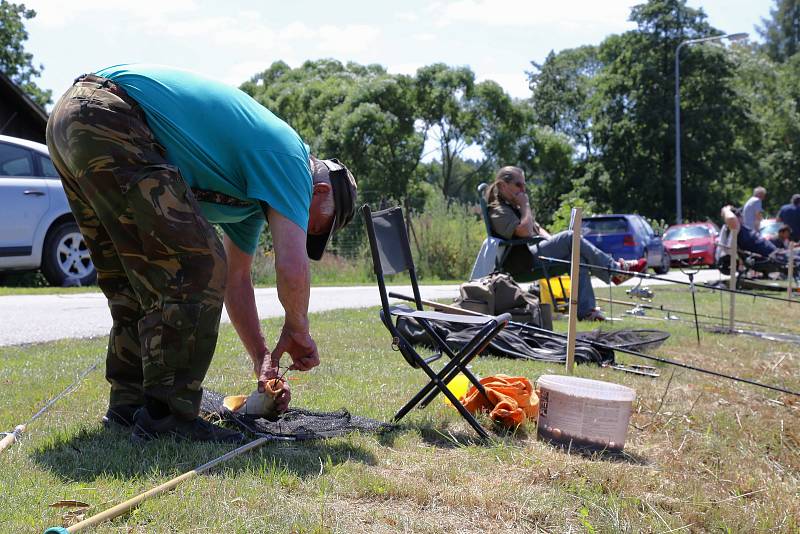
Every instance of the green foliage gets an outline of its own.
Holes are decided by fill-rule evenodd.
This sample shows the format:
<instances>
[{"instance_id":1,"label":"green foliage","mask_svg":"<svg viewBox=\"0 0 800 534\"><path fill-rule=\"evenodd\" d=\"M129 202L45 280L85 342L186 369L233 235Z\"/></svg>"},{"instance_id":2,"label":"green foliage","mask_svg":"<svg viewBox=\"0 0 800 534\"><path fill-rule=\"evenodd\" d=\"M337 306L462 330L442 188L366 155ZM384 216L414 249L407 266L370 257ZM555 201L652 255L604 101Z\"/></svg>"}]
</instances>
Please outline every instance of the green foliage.
<instances>
[{"instance_id":1,"label":"green foliage","mask_svg":"<svg viewBox=\"0 0 800 534\"><path fill-rule=\"evenodd\" d=\"M28 37L24 24L24 20L30 20L36 16L36 12L31 9L27 9L24 4L17 4L4 0L0 0L0 71L17 85L35 102L43 107L51 102L51 91L39 88L33 80L41 74L43 65L33 65L33 55L25 51L24 44Z\"/></svg>"},{"instance_id":2,"label":"green foliage","mask_svg":"<svg viewBox=\"0 0 800 534\"><path fill-rule=\"evenodd\" d=\"M527 72L532 94L531 100L537 123L548 127L557 132L565 134L577 149L579 157L585 158L593 154L593 147L591 131L591 104L595 88L593 80L601 67L596 46L588 45L572 49L565 49L555 54L552 50L542 64L532 62L533 70Z\"/></svg>"},{"instance_id":3,"label":"green foliage","mask_svg":"<svg viewBox=\"0 0 800 534\"><path fill-rule=\"evenodd\" d=\"M596 213L596 209L591 200L579 197L577 191L573 191L561 196L561 203L557 210L553 213L553 220L548 229L551 235L568 229L571 216L572 208L582 208L582 217L588 217Z\"/></svg>"},{"instance_id":4,"label":"green foliage","mask_svg":"<svg viewBox=\"0 0 800 534\"><path fill-rule=\"evenodd\" d=\"M755 128L742 134L743 141L749 147L758 162L758 171L746 188L742 188L737 197L729 200L737 204L743 202L749 195L754 185L763 185L769 191L765 206L768 211L776 211L781 204L786 203L792 194L798 191L798 170L800 163L800 55L796 55L782 63L775 63L767 56L751 48L744 48L737 51L737 71L736 84L738 94L748 108L749 114L755 124Z\"/></svg>"},{"instance_id":5,"label":"green foliage","mask_svg":"<svg viewBox=\"0 0 800 534\"><path fill-rule=\"evenodd\" d=\"M682 41L722 33L707 25L704 12L687 7L684 0L652 0L632 9L631 20L638 24L638 29L607 38L600 46L599 56L604 65L596 79L596 108L593 115L593 135L601 153L599 159L608 178L607 184L598 183L597 200L620 212L644 211L649 216L671 219L674 212L675 163L674 124L674 64L676 48ZM754 166L751 154L738 142L737 133L751 127L746 111L733 86L734 64L726 53L713 46L696 45L682 48L680 63L682 150L683 211L690 220L705 215L712 206L731 196L745 180Z\"/></svg>"},{"instance_id":6,"label":"green foliage","mask_svg":"<svg viewBox=\"0 0 800 534\"><path fill-rule=\"evenodd\" d=\"M430 135L440 151L441 172L437 185L445 196L457 196L464 186L464 181L455 171L456 161L474 141L479 131L479 123L472 109L475 90L475 75L469 67L451 67L440 63L417 69L416 78L416 104L418 116L423 125L423 131L426 136Z\"/></svg>"},{"instance_id":7,"label":"green foliage","mask_svg":"<svg viewBox=\"0 0 800 534\"><path fill-rule=\"evenodd\" d=\"M764 41L761 48L775 62L785 62L800 50L800 2L796 0L775 0L775 7L770 11L771 19L762 19L762 27L757 29Z\"/></svg>"},{"instance_id":8,"label":"green foliage","mask_svg":"<svg viewBox=\"0 0 800 534\"><path fill-rule=\"evenodd\" d=\"M415 254L415 263L421 277L428 279L463 280L467 279L476 255L485 237L485 230L479 214L474 207L456 203L448 203L440 197L434 197L423 212L416 213L411 216L410 241Z\"/></svg>"},{"instance_id":9,"label":"green foliage","mask_svg":"<svg viewBox=\"0 0 800 534\"><path fill-rule=\"evenodd\" d=\"M310 146L312 153L320 157L338 157L352 170L358 181L361 200L372 202L404 199L409 193L409 187L421 158L424 138L415 128L414 83L408 76L387 74L381 65L362 66L354 63L343 64L333 59L306 62L295 70L279 61L243 85L242 89L290 124Z\"/></svg>"}]
</instances>

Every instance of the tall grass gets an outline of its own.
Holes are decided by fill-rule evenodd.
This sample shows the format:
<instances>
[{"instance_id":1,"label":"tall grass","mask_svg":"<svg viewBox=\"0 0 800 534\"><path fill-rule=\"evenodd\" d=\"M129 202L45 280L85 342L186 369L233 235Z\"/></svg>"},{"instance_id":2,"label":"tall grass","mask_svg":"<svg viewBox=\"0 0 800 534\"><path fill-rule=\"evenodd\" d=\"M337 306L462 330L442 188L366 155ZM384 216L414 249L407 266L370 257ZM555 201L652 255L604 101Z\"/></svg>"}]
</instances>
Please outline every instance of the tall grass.
<instances>
[{"instance_id":1,"label":"tall grass","mask_svg":"<svg viewBox=\"0 0 800 534\"><path fill-rule=\"evenodd\" d=\"M475 207L456 203L448 203L439 198L431 198L421 212L411 213L407 220L410 224L408 230L412 253L420 280L431 282L440 281L467 280L475 258L485 237L484 226ZM352 237L344 254L334 246L319 262L311 262L311 278L314 285L331 285L373 283L374 278L365 230L358 243ZM263 242L254 258L253 279L257 285L276 285L274 254L267 242Z\"/></svg>"},{"instance_id":2,"label":"tall grass","mask_svg":"<svg viewBox=\"0 0 800 534\"><path fill-rule=\"evenodd\" d=\"M410 238L417 266L421 277L455 280L467 280L477 254L485 237L485 229L478 213L471 206L455 203L447 203L444 199L434 197L429 200L424 211L411 216Z\"/></svg>"}]
</instances>

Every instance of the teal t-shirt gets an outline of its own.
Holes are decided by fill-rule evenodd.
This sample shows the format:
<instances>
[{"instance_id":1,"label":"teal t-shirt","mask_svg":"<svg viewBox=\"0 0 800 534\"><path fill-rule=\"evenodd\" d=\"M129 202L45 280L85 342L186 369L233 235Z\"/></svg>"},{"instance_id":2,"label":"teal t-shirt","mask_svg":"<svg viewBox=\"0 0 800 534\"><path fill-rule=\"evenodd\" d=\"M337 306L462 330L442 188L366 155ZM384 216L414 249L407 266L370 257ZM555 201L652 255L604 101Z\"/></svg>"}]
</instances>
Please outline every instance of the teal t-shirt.
<instances>
[{"instance_id":1,"label":"teal t-shirt","mask_svg":"<svg viewBox=\"0 0 800 534\"><path fill-rule=\"evenodd\" d=\"M217 223L239 248L251 255L255 251L265 220L258 201L262 201L305 230L312 193L312 182L306 145L292 128L245 93L223 83L190 71L153 64L128 64L113 66L97 71L96 75L112 80L123 88L142 107L150 127L158 141L165 147L168 161L179 168L184 179L190 187L220 192L252 203L247 208L200 202L203 214L211 223Z\"/></svg>"}]
</instances>

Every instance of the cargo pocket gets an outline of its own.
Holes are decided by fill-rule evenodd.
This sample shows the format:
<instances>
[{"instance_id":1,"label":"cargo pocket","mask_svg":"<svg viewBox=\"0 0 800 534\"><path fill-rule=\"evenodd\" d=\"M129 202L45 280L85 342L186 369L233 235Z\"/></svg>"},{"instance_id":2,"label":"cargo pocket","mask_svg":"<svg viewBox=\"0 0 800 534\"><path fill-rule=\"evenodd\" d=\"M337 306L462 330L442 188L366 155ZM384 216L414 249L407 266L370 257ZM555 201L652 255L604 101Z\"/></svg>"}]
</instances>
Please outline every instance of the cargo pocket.
<instances>
[{"instance_id":1,"label":"cargo pocket","mask_svg":"<svg viewBox=\"0 0 800 534\"><path fill-rule=\"evenodd\" d=\"M198 213L199 207L192 197L177 168L167 164L147 166L139 172L131 175L119 174L117 180L130 208L146 253L153 259L189 254L208 253L209 226Z\"/></svg>"},{"instance_id":2,"label":"cargo pocket","mask_svg":"<svg viewBox=\"0 0 800 534\"><path fill-rule=\"evenodd\" d=\"M176 370L188 367L197 342L199 316L201 311L201 304L177 303L165 303L162 312L162 321L163 325L162 342L163 359L166 366Z\"/></svg>"},{"instance_id":3,"label":"cargo pocket","mask_svg":"<svg viewBox=\"0 0 800 534\"><path fill-rule=\"evenodd\" d=\"M147 314L140 323L139 331L143 349L143 365L146 385L150 384L171 385L174 378L175 371L188 367L197 341L197 326L201 308L199 304L167 302L161 310Z\"/></svg>"}]
</instances>

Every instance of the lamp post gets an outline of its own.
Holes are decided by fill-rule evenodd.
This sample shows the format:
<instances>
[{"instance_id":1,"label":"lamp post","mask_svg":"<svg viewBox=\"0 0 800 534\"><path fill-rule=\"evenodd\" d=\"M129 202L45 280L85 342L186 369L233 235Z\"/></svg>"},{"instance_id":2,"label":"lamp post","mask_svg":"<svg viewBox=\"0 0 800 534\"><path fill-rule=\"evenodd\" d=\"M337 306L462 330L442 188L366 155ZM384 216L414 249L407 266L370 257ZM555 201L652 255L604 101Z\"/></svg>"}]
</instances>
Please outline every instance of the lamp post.
<instances>
[{"instance_id":1,"label":"lamp post","mask_svg":"<svg viewBox=\"0 0 800 534\"><path fill-rule=\"evenodd\" d=\"M683 46L699 43L727 39L731 41L737 41L748 37L748 33L742 32L688 40L682 42L676 47L675 56L675 139L676 153L675 157L676 201L676 224L682 223L682 205L681 182L681 145L680 122L680 96L679 63L680 51Z\"/></svg>"}]
</instances>

